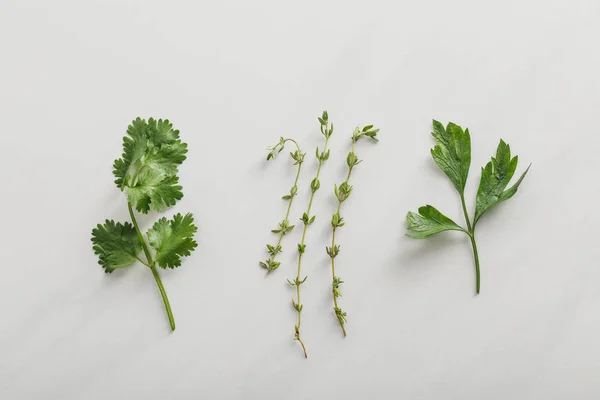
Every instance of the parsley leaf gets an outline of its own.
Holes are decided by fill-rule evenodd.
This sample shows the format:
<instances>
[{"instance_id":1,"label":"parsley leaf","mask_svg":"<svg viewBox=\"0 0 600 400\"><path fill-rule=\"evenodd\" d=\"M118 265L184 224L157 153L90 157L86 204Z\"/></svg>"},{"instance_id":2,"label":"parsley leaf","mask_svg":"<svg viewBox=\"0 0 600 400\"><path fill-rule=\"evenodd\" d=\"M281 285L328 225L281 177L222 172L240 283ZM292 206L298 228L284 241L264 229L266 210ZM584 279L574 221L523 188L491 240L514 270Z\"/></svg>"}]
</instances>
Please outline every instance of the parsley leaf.
<instances>
[{"instance_id":1,"label":"parsley leaf","mask_svg":"<svg viewBox=\"0 0 600 400\"><path fill-rule=\"evenodd\" d=\"M189 256L193 250L197 247L197 243L193 240L193 236L198 229L193 223L193 216L189 213L184 216L178 213L170 220L163 218L159 219L147 233L149 243L156 251L155 260L158 265L164 268L168 267L173 268L181 266L181 256Z\"/></svg>"},{"instance_id":2,"label":"parsley leaf","mask_svg":"<svg viewBox=\"0 0 600 400\"><path fill-rule=\"evenodd\" d=\"M113 168L116 185L125 192L129 200L137 210L143 213L147 213L151 210L160 211L169 206L173 205L183 197L182 188L178 183L178 167L186 158L187 144L181 142L178 130L174 130L171 123L167 120L156 120L151 117L148 121L138 118L128 127L127 136L123 138L123 157L114 161Z\"/></svg>"},{"instance_id":3,"label":"parsley leaf","mask_svg":"<svg viewBox=\"0 0 600 400\"><path fill-rule=\"evenodd\" d=\"M470 134L468 129L464 131L461 127L453 123L449 123L446 128L438 121L433 120L433 130L432 134L436 141L436 145L431 151L432 156L437 165L449 178L459 193L464 193L469 171L471 159L471 145Z\"/></svg>"},{"instance_id":4,"label":"parsley leaf","mask_svg":"<svg viewBox=\"0 0 600 400\"><path fill-rule=\"evenodd\" d=\"M529 166L527 169L513 186L505 190L516 170L518 162L518 156L511 157L510 146L501 139L497 149L496 158L492 157L491 161L482 169L482 173L476 201L476 208L473 226L474 227L485 212L494 206L513 197L529 170Z\"/></svg>"},{"instance_id":5,"label":"parsley leaf","mask_svg":"<svg viewBox=\"0 0 600 400\"><path fill-rule=\"evenodd\" d=\"M454 230L466 232L463 228L458 225L452 220L441 213L435 208L432 206L428 205L419 208L419 214L409 212L407 216L408 226L409 231L408 236L419 239L426 238L441 232L450 230Z\"/></svg>"},{"instance_id":6,"label":"parsley leaf","mask_svg":"<svg viewBox=\"0 0 600 400\"><path fill-rule=\"evenodd\" d=\"M464 130L459 126L451 122L445 127L439 122L433 119L433 130L432 134L436 142L435 147L431 150L431 154L438 167L447 175L459 194L467 227L463 228L431 206L426 206L419 208L419 214L409 212L406 217L408 225L408 236L419 239L426 238L441 232L451 230L461 231L469 236L473 250L476 274L476 293L480 293L480 267L478 251L475 236L475 226L483 214L492 207L513 197L529 170L529 167L512 187L506 189L516 170L518 162L518 156L511 157L510 146L501 139L495 155L483 169L476 201L476 209L472 225L465 203L464 192L471 162L471 142L469 130Z\"/></svg>"},{"instance_id":7,"label":"parsley leaf","mask_svg":"<svg viewBox=\"0 0 600 400\"><path fill-rule=\"evenodd\" d=\"M119 268L133 264L137 259L137 254L143 249L133 225L129 223L122 224L119 222L116 223L112 220L106 220L103 226L99 224L92 231L93 250L99 257L99 264L104 268L106 273L110 273Z\"/></svg>"}]
</instances>

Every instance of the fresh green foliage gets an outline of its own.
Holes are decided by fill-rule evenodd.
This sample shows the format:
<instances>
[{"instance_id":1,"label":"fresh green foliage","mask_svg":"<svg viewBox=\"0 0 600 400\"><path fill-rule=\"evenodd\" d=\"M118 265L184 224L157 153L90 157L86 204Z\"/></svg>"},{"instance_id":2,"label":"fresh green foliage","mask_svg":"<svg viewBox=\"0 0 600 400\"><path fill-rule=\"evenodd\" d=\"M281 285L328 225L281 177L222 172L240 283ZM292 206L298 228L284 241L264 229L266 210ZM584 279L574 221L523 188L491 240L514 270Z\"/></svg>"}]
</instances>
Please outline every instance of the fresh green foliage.
<instances>
[{"instance_id":1,"label":"fresh green foliage","mask_svg":"<svg viewBox=\"0 0 600 400\"><path fill-rule=\"evenodd\" d=\"M107 220L103 226L99 224L92 231L93 250L99 257L99 263L105 270L105 272L110 273L119 268L133 264L137 260L137 256L142 249L142 245L132 224L126 222L123 224L119 222L116 223L112 220Z\"/></svg>"},{"instance_id":2,"label":"fresh green foliage","mask_svg":"<svg viewBox=\"0 0 600 400\"><path fill-rule=\"evenodd\" d=\"M463 228L459 226L453 221L442 214L435 208L432 206L428 205L419 208L419 214L409 212L407 217L409 233L408 234L410 237L419 239L429 237L437 233L448 230L456 230L466 232Z\"/></svg>"},{"instance_id":3,"label":"fresh green foliage","mask_svg":"<svg viewBox=\"0 0 600 400\"><path fill-rule=\"evenodd\" d=\"M293 165L297 165L297 171L294 183L288 194L282 196L282 199L288 202L288 205L285 217L272 232L277 234L278 238L276 245L267 244L266 247L270 257L264 261L259 262L259 265L266 270L268 275L280 266L280 262L275 261L277 255L283 251L281 243L284 236L293 230L296 225L290 225L289 216L293 202L293 200L296 196L298 191L298 182L302 165L304 161L305 153L302 153L298 144L295 140L281 137L279 142L276 145L268 147L269 152L267 156L267 160L275 159L277 154L283 151L287 142L291 142L295 145L296 150L290 153L290 158L294 161Z\"/></svg>"},{"instance_id":4,"label":"fresh green foliage","mask_svg":"<svg viewBox=\"0 0 600 400\"><path fill-rule=\"evenodd\" d=\"M159 219L147 233L149 243L156 251L155 260L158 265L164 268L168 267L173 268L181 266L181 256L189 256L193 250L197 247L197 243L192 239L198 228L193 223L193 215L188 213L184 216L178 213L170 220L163 218Z\"/></svg>"},{"instance_id":5,"label":"fresh green foliage","mask_svg":"<svg viewBox=\"0 0 600 400\"><path fill-rule=\"evenodd\" d=\"M475 227L480 218L486 211L500 203L513 197L527 173L529 167L512 187L506 189L516 170L518 162L518 156L511 157L510 147L501 139L495 157L483 168L477 196L475 214L472 225L468 214L465 202L464 192L471 162L471 143L469 129L464 130L459 126L453 123L449 123L446 128L439 122L434 120L432 134L436 142L435 146L431 151L432 156L437 165L448 177L458 192L460 197L467 228L463 228L441 213L435 208L429 205L419 208L418 214L409 212L407 216L408 228L408 236L419 239L428 237L444 231L454 230L466 233L470 238L474 254L476 274L476 292L480 293L480 268L478 252L475 237Z\"/></svg>"},{"instance_id":6,"label":"fresh green foliage","mask_svg":"<svg viewBox=\"0 0 600 400\"><path fill-rule=\"evenodd\" d=\"M453 123L449 123L446 130L439 121L434 121L432 134L436 141L436 145L431 151L432 156L437 165L449 178L459 193L463 193L468 176L471 159L471 148L470 135L468 129L465 131L459 126Z\"/></svg>"},{"instance_id":7,"label":"fresh green foliage","mask_svg":"<svg viewBox=\"0 0 600 400\"><path fill-rule=\"evenodd\" d=\"M303 307L301 303L300 290L300 286L307 280L306 276L301 280L301 271L302 257L306 250L305 240L308 226L312 224L315 220L316 216L310 214L315 194L320 187L320 174L323 163L329 158L330 152L328 148L329 140L333 132L333 124L329 123L327 111L323 111L322 116L318 118L321 132L325 138L324 148L320 153L318 146L316 150L316 157L318 164L316 175L311 184L311 194L307 209L300 219L303 224L303 230L301 242L298 246L297 276L293 281L288 279L288 283L296 289L296 300L292 299L292 304L297 313L297 322L294 328L294 339L301 344L305 357L307 357L306 348L300 336L301 314Z\"/></svg>"},{"instance_id":8,"label":"fresh green foliage","mask_svg":"<svg viewBox=\"0 0 600 400\"><path fill-rule=\"evenodd\" d=\"M377 134L380 129L373 129L373 125L368 125L361 129L357 127L354 131L352 137L352 148L346 159L348 170L347 176L344 182L339 185L334 185L334 193L338 201L337 209L331 219L332 231L331 247L326 247L326 252L331 259L332 281L332 290L334 307L334 311L342 330L344 336L346 336L345 322L347 322L346 313L342 311L338 304L338 298L343 297L339 287L343 282L340 277L336 275L335 266L335 259L340 251L340 246L336 244L335 238L337 229L345 225L344 220L340 213L342 203L347 200L353 191L353 187L349 183L352 171L363 160L359 160L355 153L355 143L359 141L362 137L367 137L377 142L378 141Z\"/></svg>"},{"instance_id":9,"label":"fresh green foliage","mask_svg":"<svg viewBox=\"0 0 600 400\"><path fill-rule=\"evenodd\" d=\"M147 213L151 210L160 211L175 204L183 195L178 184L178 166L186 159L187 145L179 140L179 131L173 129L172 124L167 120L156 120L151 117L148 121L137 118L128 128L122 158L116 160L113 165L116 185L126 194L128 209L132 223L127 222L123 223L108 220L92 230L93 251L99 256L99 264L109 273L139 261L151 270L163 299L172 330L176 328L169 302L156 267L173 268L181 266L181 257L190 255L197 246L193 236L197 230L191 214L177 214L170 220L161 217L146 233L149 245L156 251L152 254L136 220L134 208L143 213ZM142 260L138 254L143 250L146 260Z\"/></svg>"},{"instance_id":10,"label":"fresh green foliage","mask_svg":"<svg viewBox=\"0 0 600 400\"><path fill-rule=\"evenodd\" d=\"M527 174L529 167L527 169L513 186L505 190L516 170L518 162L518 156L511 157L510 147L501 139L497 150L496 157L492 157L491 161L482 169L482 173L476 201L476 208L473 226L474 227L485 212L496 205L513 197L516 193L521 183Z\"/></svg>"},{"instance_id":11,"label":"fresh green foliage","mask_svg":"<svg viewBox=\"0 0 600 400\"><path fill-rule=\"evenodd\" d=\"M124 149L122 158L115 160L114 167L115 182L120 189L124 191L130 203L139 211L145 214L151 210L161 211L168 207L173 205L182 198L182 188L178 183L178 166L186 159L187 145L179 140L179 131L173 129L172 124L167 120L155 120L151 117L148 122L137 117L128 128L127 132L128 136L124 137Z\"/></svg>"}]
</instances>

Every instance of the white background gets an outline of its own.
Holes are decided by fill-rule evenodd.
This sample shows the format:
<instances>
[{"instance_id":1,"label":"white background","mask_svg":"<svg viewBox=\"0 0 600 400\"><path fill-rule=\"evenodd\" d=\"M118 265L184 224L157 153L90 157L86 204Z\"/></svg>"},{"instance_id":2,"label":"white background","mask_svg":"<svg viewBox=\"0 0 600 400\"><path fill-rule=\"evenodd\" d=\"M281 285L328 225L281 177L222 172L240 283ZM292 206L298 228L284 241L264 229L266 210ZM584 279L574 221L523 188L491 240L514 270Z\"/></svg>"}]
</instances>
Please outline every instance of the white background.
<instances>
[{"instance_id":1,"label":"white background","mask_svg":"<svg viewBox=\"0 0 600 400\"><path fill-rule=\"evenodd\" d=\"M5 399L496 399L596 399L600 397L600 274L598 161L600 88L600 2L592 0L335 2L311 1L2 1L0 5L0 159L2 208L0 302L0 398ZM160 271L174 310L178 330L171 334L160 297L150 272L140 264L105 275L90 247L91 227L105 219L128 220L125 199L113 183L112 161L119 156L126 127L135 116L169 118L189 145L189 157L180 170L185 197L164 215L193 211L199 226L197 251L178 270ZM468 238L454 231L422 242L404 237L406 212L428 203L463 224L457 193L429 157L431 118L470 127L474 152L467 196L472 211L481 169L503 137L520 157L519 175L530 162L534 164L516 197L486 215L477 229L482 269L482 295L474 297L474 269ZM314 209L317 220L308 233L303 292L303 335L310 355L306 361L293 337L294 313L285 279L293 277L299 229L285 240L281 269L267 278L257 264L276 237L269 232L283 216L286 204L279 198L290 188L294 169L286 156L266 164L266 148L282 135L297 138L308 154L292 219L300 217L309 196L308 185L316 169L314 148L323 145L316 118L326 108L335 126L332 155L324 169ZM324 249L330 234L329 218L334 209L332 183L342 181L353 127L372 123L381 128L379 144L360 142L356 153L365 161L354 171L354 195L342 206L347 225L339 231L339 274L344 279L342 308L348 312L348 337L343 339L332 311L329 264ZM158 216L152 214L140 220L146 229Z\"/></svg>"}]
</instances>

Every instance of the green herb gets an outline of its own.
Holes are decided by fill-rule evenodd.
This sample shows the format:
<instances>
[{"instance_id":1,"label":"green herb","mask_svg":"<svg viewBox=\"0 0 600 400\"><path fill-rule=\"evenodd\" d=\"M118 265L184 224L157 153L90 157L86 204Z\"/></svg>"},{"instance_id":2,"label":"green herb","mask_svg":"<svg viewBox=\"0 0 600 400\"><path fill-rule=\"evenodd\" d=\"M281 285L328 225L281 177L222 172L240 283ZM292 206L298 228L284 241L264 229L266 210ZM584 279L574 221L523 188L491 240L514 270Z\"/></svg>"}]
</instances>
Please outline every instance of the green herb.
<instances>
[{"instance_id":1,"label":"green herb","mask_svg":"<svg viewBox=\"0 0 600 400\"><path fill-rule=\"evenodd\" d=\"M363 137L368 137L375 141L378 141L377 136L379 129L373 129L373 125L368 125L361 129L357 127L354 131L352 137L352 146L351 151L347 156L348 173L346 179L338 186L334 184L334 192L338 201L337 212L333 214L331 223L332 227L332 236L331 247L326 247L326 251L331 259L332 281L332 288L334 307L334 311L345 337L346 335L345 326L347 314L338 306L338 298L342 297L340 286L343 282L339 276L336 276L335 267L335 257L340 253L340 246L336 244L335 239L337 229L345 225L344 219L340 214L341 205L352 193L353 187L348 184L353 170L362 160L359 160L355 153L355 143Z\"/></svg>"},{"instance_id":2,"label":"green herb","mask_svg":"<svg viewBox=\"0 0 600 400\"><path fill-rule=\"evenodd\" d=\"M282 252L282 248L281 243L284 236L293 230L294 226L289 224L289 216L294 198L296 197L298 190L297 185L301 170L301 167L304 160L305 153L302 153L298 144L295 140L281 137L279 142L275 145L267 148L270 151L267 156L267 161L275 158L277 154L283 151L286 143L291 142L295 145L296 149L294 152L290 152L290 156L297 166L297 171L294 184L288 193L281 198L288 202L288 205L285 217L279 224L277 228L271 231L279 236L276 245L266 244L267 250L270 256L265 262L259 262L260 266L267 270L267 274L271 273L280 266L280 262L275 261L277 254Z\"/></svg>"},{"instance_id":3,"label":"green herb","mask_svg":"<svg viewBox=\"0 0 600 400\"><path fill-rule=\"evenodd\" d=\"M528 171L529 167L512 187L506 189L516 170L518 162L518 156L511 157L510 147L501 139L495 156L482 170L482 174L476 200L476 209L472 225L465 204L464 192L471 162L471 143L469 129L464 130L459 126L453 123L449 123L446 128L439 122L434 120L432 134L436 142L435 146L431 151L432 156L437 165L448 177L459 194L467 227L466 229L460 226L433 207L429 205L419 208L419 214L409 212L407 216L408 228L408 236L419 239L426 238L438 233L449 230L462 231L470 237L474 255L476 275L476 293L480 293L480 268L478 252L475 237L475 228L482 215L492 207L514 196Z\"/></svg>"},{"instance_id":4,"label":"green herb","mask_svg":"<svg viewBox=\"0 0 600 400\"><path fill-rule=\"evenodd\" d=\"M162 296L172 330L175 330L175 322L167 296L156 267L167 268L174 268L181 265L181 257L188 256L198 246L193 237L197 229L193 222L192 214L177 214L170 220L161 217L147 232L147 244L141 232L135 216L134 209L146 215L150 210L162 211L183 197L182 188L178 183L178 166L186 159L187 145L179 140L179 130L174 130L169 120L143 120L137 117L128 128L124 141L123 157L114 161L115 184L125 193L131 222L119 223L107 219L103 225L99 224L92 231L93 250L99 257L99 264L109 273L138 261L150 269ZM145 261L140 258L139 254L143 249ZM148 243L154 251L152 255Z\"/></svg>"},{"instance_id":5,"label":"green herb","mask_svg":"<svg viewBox=\"0 0 600 400\"><path fill-rule=\"evenodd\" d=\"M294 328L294 339L301 344L305 357L307 357L306 347L300 337L301 315L303 307L301 303L300 290L300 286L306 281L307 277L300 279L302 258L306 248L305 240L308 226L314 222L316 217L310 215L311 210L315 193L320 187L320 183L319 178L321 169L324 162L329 159L330 151L327 147L329 140L333 132L333 124L329 124L327 111L323 111L322 116L318 119L320 123L320 129L325 138L325 144L322 152L319 152L319 148L316 149L316 157L318 161L318 166L315 178L311 181L311 194L307 209L300 219L304 224L301 242L298 245L298 251L297 274L296 278L292 281L288 279L288 283L296 288L296 300L292 299L292 304L297 313L297 322Z\"/></svg>"}]
</instances>

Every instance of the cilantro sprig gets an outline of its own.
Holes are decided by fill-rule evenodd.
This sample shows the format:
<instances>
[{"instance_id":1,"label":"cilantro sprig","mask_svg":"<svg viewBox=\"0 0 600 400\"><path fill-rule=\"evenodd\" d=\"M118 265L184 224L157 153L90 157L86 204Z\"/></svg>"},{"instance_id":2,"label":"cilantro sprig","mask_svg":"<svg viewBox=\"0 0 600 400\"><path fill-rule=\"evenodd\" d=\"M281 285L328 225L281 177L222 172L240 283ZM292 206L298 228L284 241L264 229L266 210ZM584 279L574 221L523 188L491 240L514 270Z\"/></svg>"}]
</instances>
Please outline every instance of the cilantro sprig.
<instances>
[{"instance_id":1,"label":"cilantro sprig","mask_svg":"<svg viewBox=\"0 0 600 400\"><path fill-rule=\"evenodd\" d=\"M113 163L116 186L125 193L131 222L122 223L107 219L104 224L99 224L92 231L93 249L106 273L111 273L116 269L128 266L138 261L151 270L162 297L172 330L175 330L175 323L167 295L157 270L157 266L163 268L174 268L181 265L181 258L189 255L198 246L193 237L198 228L193 224L193 216L189 213L185 215L177 214L171 219L161 218L146 232L148 244L139 227L134 210L147 214L150 210L162 211L167 207L172 206L184 196L177 175L179 165L186 159L187 145L179 140L179 131L174 129L168 120L150 118L148 121L138 118L126 129L128 136L124 137L124 149L122 157ZM143 251L145 260L138 255Z\"/></svg>"},{"instance_id":2,"label":"cilantro sprig","mask_svg":"<svg viewBox=\"0 0 600 400\"><path fill-rule=\"evenodd\" d=\"M529 166L514 185L506 189L516 170L518 162L518 156L512 157L509 145L501 139L495 154L483 169L476 199L475 213L472 224L467 210L464 193L471 161L471 140L469 130L464 130L459 126L453 123L448 123L445 129L439 121L433 120L433 130L432 134L436 142L435 147L430 151L436 164L448 177L459 194L467 228L462 227L430 205L423 206L418 209L418 214L411 212L407 214L408 230L408 236L419 239L423 239L444 231L454 230L463 232L469 236L473 249L476 274L476 294L480 293L480 265L478 251L475 236L475 227L482 216L491 208L513 197L529 170Z\"/></svg>"}]
</instances>

